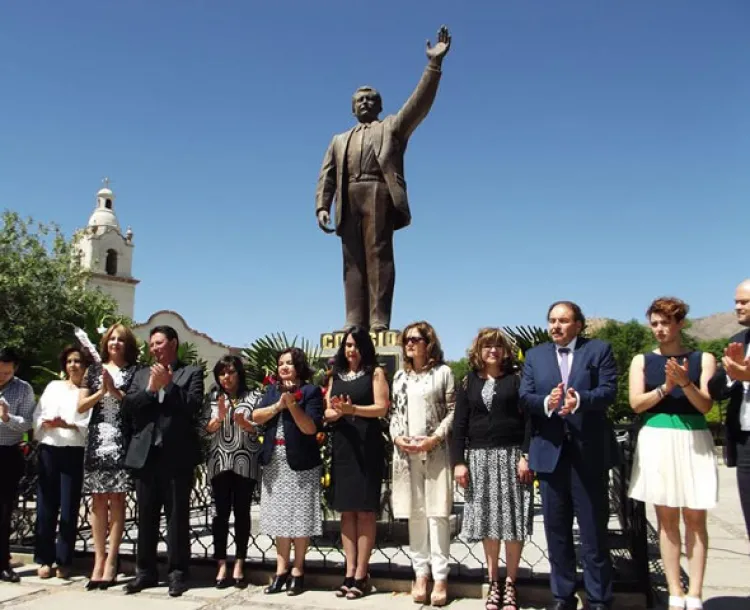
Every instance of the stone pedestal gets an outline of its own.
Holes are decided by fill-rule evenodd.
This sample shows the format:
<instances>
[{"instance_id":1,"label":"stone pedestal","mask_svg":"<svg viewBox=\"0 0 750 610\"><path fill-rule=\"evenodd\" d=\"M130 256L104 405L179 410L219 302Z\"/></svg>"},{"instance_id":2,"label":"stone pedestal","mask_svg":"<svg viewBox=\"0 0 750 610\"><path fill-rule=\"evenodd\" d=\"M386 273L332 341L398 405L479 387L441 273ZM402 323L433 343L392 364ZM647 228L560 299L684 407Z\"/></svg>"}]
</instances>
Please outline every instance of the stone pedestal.
<instances>
[{"instance_id":1,"label":"stone pedestal","mask_svg":"<svg viewBox=\"0 0 750 610\"><path fill-rule=\"evenodd\" d=\"M384 367L390 380L402 364L402 348L399 342L400 330L389 329L384 331L370 333L372 339L375 346L379 364ZM323 358L327 360L335 355L346 335L345 331L335 331L321 334L320 340L321 354Z\"/></svg>"}]
</instances>

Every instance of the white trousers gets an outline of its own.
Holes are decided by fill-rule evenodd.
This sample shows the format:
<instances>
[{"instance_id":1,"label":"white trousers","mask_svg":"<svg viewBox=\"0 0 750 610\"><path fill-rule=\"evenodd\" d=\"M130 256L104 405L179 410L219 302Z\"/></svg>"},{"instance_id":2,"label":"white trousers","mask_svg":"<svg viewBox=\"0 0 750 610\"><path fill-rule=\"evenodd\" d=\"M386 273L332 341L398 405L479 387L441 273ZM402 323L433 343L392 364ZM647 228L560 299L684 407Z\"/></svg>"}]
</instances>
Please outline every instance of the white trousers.
<instances>
[{"instance_id":1,"label":"white trousers","mask_svg":"<svg viewBox=\"0 0 750 610\"><path fill-rule=\"evenodd\" d=\"M433 580L447 580L449 572L450 533L449 517L427 517L425 502L425 479L426 471L425 464L419 457L411 457L411 513L408 524L410 548L414 572L417 577L429 576L431 566Z\"/></svg>"}]
</instances>

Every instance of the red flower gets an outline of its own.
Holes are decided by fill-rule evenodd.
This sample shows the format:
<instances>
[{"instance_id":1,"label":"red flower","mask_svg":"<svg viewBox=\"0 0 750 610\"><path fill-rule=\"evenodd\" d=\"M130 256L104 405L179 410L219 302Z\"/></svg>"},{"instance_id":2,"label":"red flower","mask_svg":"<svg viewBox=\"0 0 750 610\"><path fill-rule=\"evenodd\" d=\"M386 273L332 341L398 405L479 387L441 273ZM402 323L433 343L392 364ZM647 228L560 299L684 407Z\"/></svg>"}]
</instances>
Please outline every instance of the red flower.
<instances>
[{"instance_id":1,"label":"red flower","mask_svg":"<svg viewBox=\"0 0 750 610\"><path fill-rule=\"evenodd\" d=\"M323 386L321 389L322 395L324 397L326 396L328 391L328 387L327 386Z\"/></svg>"},{"instance_id":2,"label":"red flower","mask_svg":"<svg viewBox=\"0 0 750 610\"><path fill-rule=\"evenodd\" d=\"M301 390L297 390L294 394L294 397L297 402L299 402L302 400L303 396Z\"/></svg>"},{"instance_id":3,"label":"red flower","mask_svg":"<svg viewBox=\"0 0 750 610\"><path fill-rule=\"evenodd\" d=\"M323 432L318 432L316 436L316 440L319 446L324 444L326 440L326 434Z\"/></svg>"},{"instance_id":4,"label":"red flower","mask_svg":"<svg viewBox=\"0 0 750 610\"><path fill-rule=\"evenodd\" d=\"M267 375L266 375L263 380L262 384L265 386L269 385L274 384L276 380L273 376Z\"/></svg>"},{"instance_id":5,"label":"red flower","mask_svg":"<svg viewBox=\"0 0 750 610\"><path fill-rule=\"evenodd\" d=\"M24 457L28 457L31 452L31 445L28 443L25 443L25 442L21 444L21 450Z\"/></svg>"}]
</instances>

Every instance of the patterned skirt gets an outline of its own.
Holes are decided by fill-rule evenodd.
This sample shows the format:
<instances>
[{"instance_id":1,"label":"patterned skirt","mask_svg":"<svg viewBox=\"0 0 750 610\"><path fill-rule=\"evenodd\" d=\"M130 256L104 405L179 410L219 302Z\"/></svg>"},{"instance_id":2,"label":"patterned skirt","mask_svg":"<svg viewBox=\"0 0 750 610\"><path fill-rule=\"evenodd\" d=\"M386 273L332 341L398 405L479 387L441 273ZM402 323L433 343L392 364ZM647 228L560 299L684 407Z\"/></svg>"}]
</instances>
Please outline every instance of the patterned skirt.
<instances>
[{"instance_id":1,"label":"patterned skirt","mask_svg":"<svg viewBox=\"0 0 750 610\"><path fill-rule=\"evenodd\" d=\"M129 471L122 469L103 469L99 470L84 470L83 494L124 493L133 489L133 483Z\"/></svg>"},{"instance_id":2,"label":"patterned skirt","mask_svg":"<svg viewBox=\"0 0 750 610\"><path fill-rule=\"evenodd\" d=\"M469 484L465 493L465 502L461 538L471 542L477 542L486 538L507 541L523 541L531 537L533 524L533 485L520 483L516 469L522 453L520 446L508 447L469 449L468 454Z\"/></svg>"},{"instance_id":3,"label":"patterned skirt","mask_svg":"<svg viewBox=\"0 0 750 610\"><path fill-rule=\"evenodd\" d=\"M322 470L320 466L304 471L296 471L291 469L286 458L286 449L284 445L276 445L269 464L263 468L260 508L259 533L274 537L304 537L322 535L321 493L320 482ZM279 425L277 429L277 439L283 438L283 426Z\"/></svg>"}]
</instances>

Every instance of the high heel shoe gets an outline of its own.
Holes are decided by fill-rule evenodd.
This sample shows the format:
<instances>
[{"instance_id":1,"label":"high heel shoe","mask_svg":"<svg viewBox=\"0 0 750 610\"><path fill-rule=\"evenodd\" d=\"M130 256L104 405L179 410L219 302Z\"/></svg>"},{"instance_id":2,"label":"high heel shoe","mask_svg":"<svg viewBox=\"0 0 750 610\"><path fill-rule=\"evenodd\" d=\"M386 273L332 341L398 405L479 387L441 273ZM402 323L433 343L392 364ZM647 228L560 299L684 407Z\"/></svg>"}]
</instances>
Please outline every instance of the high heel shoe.
<instances>
[{"instance_id":1,"label":"high heel shoe","mask_svg":"<svg viewBox=\"0 0 750 610\"><path fill-rule=\"evenodd\" d=\"M119 556L116 561L115 567L114 574L112 578L108 580L103 580L99 581L99 589L105 590L117 584L117 578L120 571L120 561Z\"/></svg>"},{"instance_id":2,"label":"high heel shoe","mask_svg":"<svg viewBox=\"0 0 750 610\"><path fill-rule=\"evenodd\" d=\"M300 594L304 591L304 574L296 576L292 575L288 586L287 593L288 596L296 596Z\"/></svg>"},{"instance_id":3,"label":"high heel shoe","mask_svg":"<svg viewBox=\"0 0 750 610\"><path fill-rule=\"evenodd\" d=\"M90 579L86 584L85 587L86 591L97 590L101 588L104 581Z\"/></svg>"},{"instance_id":4,"label":"high heel shoe","mask_svg":"<svg viewBox=\"0 0 750 610\"><path fill-rule=\"evenodd\" d=\"M426 576L421 576L416 578L415 582L413 584L411 594L414 603L421 604L425 604L427 600L427 592L428 580Z\"/></svg>"},{"instance_id":5,"label":"high heel shoe","mask_svg":"<svg viewBox=\"0 0 750 610\"><path fill-rule=\"evenodd\" d=\"M263 590L265 594L273 594L280 593L284 588L288 589L289 587L290 572L288 570L286 573L279 575L280 574L275 575L273 580L271 584Z\"/></svg>"}]
</instances>

